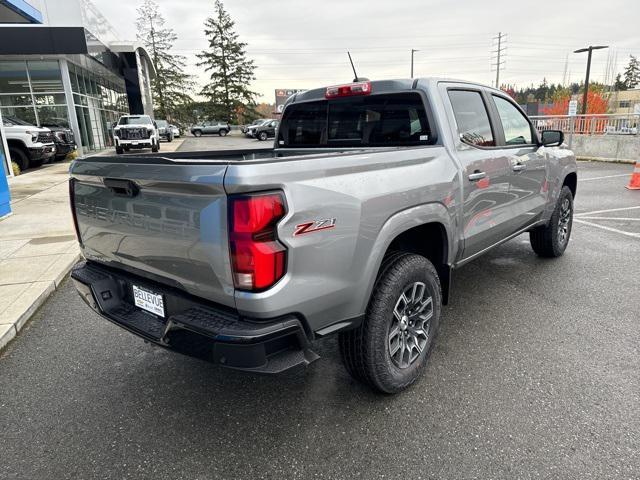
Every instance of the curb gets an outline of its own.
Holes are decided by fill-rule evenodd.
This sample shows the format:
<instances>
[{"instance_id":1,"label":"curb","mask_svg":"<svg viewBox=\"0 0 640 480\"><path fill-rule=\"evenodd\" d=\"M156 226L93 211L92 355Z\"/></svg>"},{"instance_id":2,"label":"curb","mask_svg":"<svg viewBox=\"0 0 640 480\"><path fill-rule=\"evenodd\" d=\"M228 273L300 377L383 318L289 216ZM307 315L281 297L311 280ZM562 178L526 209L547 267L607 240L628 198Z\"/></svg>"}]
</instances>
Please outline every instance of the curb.
<instances>
[{"instance_id":1,"label":"curb","mask_svg":"<svg viewBox=\"0 0 640 480\"><path fill-rule=\"evenodd\" d=\"M595 157L577 156L577 161L588 161L605 163L626 164L630 164L632 165L636 163L634 160L624 159L613 159L602 157Z\"/></svg>"},{"instance_id":2,"label":"curb","mask_svg":"<svg viewBox=\"0 0 640 480\"><path fill-rule=\"evenodd\" d=\"M31 318L59 286L67 276L74 265L78 262L81 257L79 252L68 264L64 265L54 280L46 282L33 282L30 288L34 290L34 296L29 299L29 303L25 305L18 305L18 311L14 313L8 323L0 324L0 354L18 334L28 322Z\"/></svg>"}]
</instances>

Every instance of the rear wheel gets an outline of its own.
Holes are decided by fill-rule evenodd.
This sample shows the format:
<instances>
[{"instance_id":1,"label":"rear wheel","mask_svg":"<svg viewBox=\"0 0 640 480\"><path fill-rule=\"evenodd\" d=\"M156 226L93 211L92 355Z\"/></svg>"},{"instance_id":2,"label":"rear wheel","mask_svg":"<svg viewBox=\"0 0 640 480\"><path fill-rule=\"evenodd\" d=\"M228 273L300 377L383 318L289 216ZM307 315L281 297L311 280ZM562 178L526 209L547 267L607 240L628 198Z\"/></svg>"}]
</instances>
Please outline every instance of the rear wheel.
<instances>
[{"instance_id":1,"label":"rear wheel","mask_svg":"<svg viewBox=\"0 0 640 480\"><path fill-rule=\"evenodd\" d=\"M152 152L155 153L159 152L160 148L160 146L159 141L154 141L152 144Z\"/></svg>"},{"instance_id":2,"label":"rear wheel","mask_svg":"<svg viewBox=\"0 0 640 480\"><path fill-rule=\"evenodd\" d=\"M221 129L219 132L219 136L221 137L225 137L228 133L229 132L225 129Z\"/></svg>"},{"instance_id":3,"label":"rear wheel","mask_svg":"<svg viewBox=\"0 0 640 480\"><path fill-rule=\"evenodd\" d=\"M342 358L346 368L353 377L379 391L386 393L397 393L407 388L417 380L425 367L438 329L441 309L441 290L438 275L433 265L423 256L399 253L386 258L371 296L363 324L356 329L340 334L339 345Z\"/></svg>"},{"instance_id":4,"label":"rear wheel","mask_svg":"<svg viewBox=\"0 0 640 480\"><path fill-rule=\"evenodd\" d=\"M17 163L21 171L30 168L30 163L29 158L26 152L19 148L15 147L9 147L10 156L13 162Z\"/></svg>"},{"instance_id":5,"label":"rear wheel","mask_svg":"<svg viewBox=\"0 0 640 480\"><path fill-rule=\"evenodd\" d=\"M548 258L554 258L563 255L568 245L572 229L573 213L573 195L569 187L565 186L562 189L555 208L548 225L534 229L530 231L530 241L532 248L537 255Z\"/></svg>"},{"instance_id":6,"label":"rear wheel","mask_svg":"<svg viewBox=\"0 0 640 480\"><path fill-rule=\"evenodd\" d=\"M116 154L120 155L124 153L124 151L123 147L119 146L116 146Z\"/></svg>"}]
</instances>

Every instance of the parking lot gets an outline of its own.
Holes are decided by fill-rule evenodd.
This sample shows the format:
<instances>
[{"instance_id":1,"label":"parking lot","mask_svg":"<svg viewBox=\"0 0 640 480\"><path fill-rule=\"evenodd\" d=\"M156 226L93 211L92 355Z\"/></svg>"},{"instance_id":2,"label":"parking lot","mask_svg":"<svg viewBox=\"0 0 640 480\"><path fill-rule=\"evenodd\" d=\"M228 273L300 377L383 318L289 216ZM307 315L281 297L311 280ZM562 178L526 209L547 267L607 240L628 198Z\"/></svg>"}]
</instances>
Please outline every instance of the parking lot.
<instances>
[{"instance_id":1,"label":"parking lot","mask_svg":"<svg viewBox=\"0 0 640 480\"><path fill-rule=\"evenodd\" d=\"M384 478L625 479L640 478L640 341L638 287L640 276L640 192L625 190L633 167L619 164L581 163L572 242L563 258L542 261L532 253L527 236L520 236L455 272L451 305L445 307L440 333L424 377L408 391L396 396L380 396L352 381L340 362L335 338L316 345L322 358L306 369L279 376L260 376L226 370L153 347L93 314L82 302L69 280L59 289L0 358L0 479L152 478L156 479L255 478ZM261 147L272 145L235 137L218 137L187 138L179 150Z\"/></svg>"}]
</instances>

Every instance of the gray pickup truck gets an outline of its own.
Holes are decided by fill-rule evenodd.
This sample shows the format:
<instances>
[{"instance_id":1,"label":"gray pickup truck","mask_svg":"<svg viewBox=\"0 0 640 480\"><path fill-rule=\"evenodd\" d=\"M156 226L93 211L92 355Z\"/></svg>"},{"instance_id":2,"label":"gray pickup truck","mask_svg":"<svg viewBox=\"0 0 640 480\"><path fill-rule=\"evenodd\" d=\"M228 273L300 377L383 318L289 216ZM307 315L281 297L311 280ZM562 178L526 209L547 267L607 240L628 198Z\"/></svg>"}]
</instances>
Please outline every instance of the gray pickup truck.
<instances>
[{"instance_id":1,"label":"gray pickup truck","mask_svg":"<svg viewBox=\"0 0 640 480\"><path fill-rule=\"evenodd\" d=\"M72 278L86 303L106 319L157 345L236 369L272 373L307 364L318 358L312 349L315 341L338 333L341 356L350 375L381 392L396 393L414 383L425 366L438 329L443 305L448 301L453 270L519 234L529 232L533 252L543 257L558 257L564 253L570 238L577 180L575 155L563 145L562 131L537 132L521 109L504 92L476 84L444 79L360 82L298 93L287 102L274 148L116 157L91 157L73 162L69 190L77 233L85 259L72 270Z\"/></svg>"}]
</instances>

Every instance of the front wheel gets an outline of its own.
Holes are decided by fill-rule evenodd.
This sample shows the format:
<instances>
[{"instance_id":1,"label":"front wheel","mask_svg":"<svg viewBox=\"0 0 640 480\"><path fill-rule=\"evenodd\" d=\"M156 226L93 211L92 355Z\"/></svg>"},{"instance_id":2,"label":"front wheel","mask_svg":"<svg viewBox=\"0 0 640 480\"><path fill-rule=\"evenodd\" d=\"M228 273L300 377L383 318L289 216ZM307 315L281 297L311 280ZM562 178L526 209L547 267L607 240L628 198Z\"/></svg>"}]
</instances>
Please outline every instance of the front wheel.
<instances>
[{"instance_id":1,"label":"front wheel","mask_svg":"<svg viewBox=\"0 0 640 480\"><path fill-rule=\"evenodd\" d=\"M202 136L202 132L199 130L197 130L193 132L193 135L196 137L200 137Z\"/></svg>"},{"instance_id":2,"label":"front wheel","mask_svg":"<svg viewBox=\"0 0 640 480\"><path fill-rule=\"evenodd\" d=\"M157 141L152 143L152 152L155 153L159 152L160 148L160 146L159 141Z\"/></svg>"},{"instance_id":3,"label":"front wheel","mask_svg":"<svg viewBox=\"0 0 640 480\"><path fill-rule=\"evenodd\" d=\"M115 150L117 155L121 155L125 152L124 151L123 147L119 146L116 146Z\"/></svg>"},{"instance_id":4,"label":"front wheel","mask_svg":"<svg viewBox=\"0 0 640 480\"><path fill-rule=\"evenodd\" d=\"M563 255L568 245L572 229L573 215L573 195L569 187L565 186L562 189L553 213L547 226L538 227L530 231L530 242L533 250L539 256L549 258L554 258Z\"/></svg>"},{"instance_id":5,"label":"front wheel","mask_svg":"<svg viewBox=\"0 0 640 480\"><path fill-rule=\"evenodd\" d=\"M261 132L258 137L259 140L262 141L266 141L268 139L268 135L267 132Z\"/></svg>"},{"instance_id":6,"label":"front wheel","mask_svg":"<svg viewBox=\"0 0 640 480\"><path fill-rule=\"evenodd\" d=\"M397 393L407 388L417 380L425 368L439 325L441 309L441 288L437 272L429 260L419 255L399 253L386 257L373 290L363 323L356 329L341 333L339 339L340 352L347 371L356 379L383 393Z\"/></svg>"}]
</instances>

